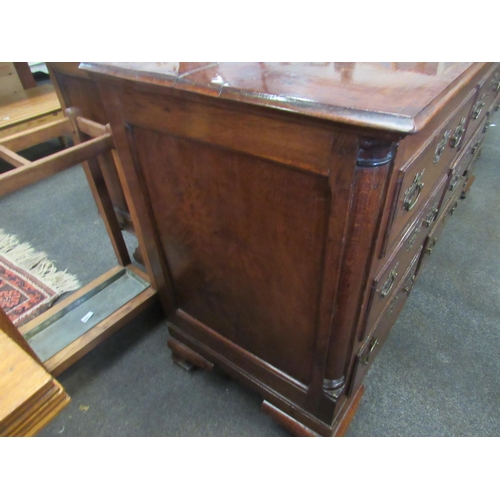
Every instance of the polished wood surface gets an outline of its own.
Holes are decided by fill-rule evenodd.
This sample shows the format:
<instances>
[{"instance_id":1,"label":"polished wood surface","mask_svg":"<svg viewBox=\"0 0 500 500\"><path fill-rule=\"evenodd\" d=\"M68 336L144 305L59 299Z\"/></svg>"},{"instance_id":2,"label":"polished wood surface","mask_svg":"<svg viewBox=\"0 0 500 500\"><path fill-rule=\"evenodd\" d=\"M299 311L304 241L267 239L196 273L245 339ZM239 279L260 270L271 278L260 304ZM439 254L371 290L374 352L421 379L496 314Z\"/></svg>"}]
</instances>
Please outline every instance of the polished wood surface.
<instances>
[{"instance_id":1,"label":"polished wood surface","mask_svg":"<svg viewBox=\"0 0 500 500\"><path fill-rule=\"evenodd\" d=\"M119 158L118 171L131 212L137 215L148 271L154 275L168 323L173 360L184 366L218 366L262 395L265 408L287 428L299 435L334 435L346 426L362 395L362 381L410 293L437 233L454 211L481 143L478 135L498 102L498 63L352 63L87 63L80 65L94 81L111 126Z\"/></svg>"},{"instance_id":2,"label":"polished wood surface","mask_svg":"<svg viewBox=\"0 0 500 500\"><path fill-rule=\"evenodd\" d=\"M448 98L458 91L464 83L480 70L481 65L469 63L254 63L83 63L80 68L133 81L149 83L209 95L224 100L239 101L355 125L367 125L386 130L405 132L414 132L425 126L431 115L440 109Z\"/></svg>"},{"instance_id":3,"label":"polished wood surface","mask_svg":"<svg viewBox=\"0 0 500 500\"><path fill-rule=\"evenodd\" d=\"M22 90L10 96L0 97L0 138L32 128L61 118L61 105L52 85L48 84L26 90Z\"/></svg>"},{"instance_id":4,"label":"polished wood surface","mask_svg":"<svg viewBox=\"0 0 500 500\"><path fill-rule=\"evenodd\" d=\"M57 415L70 401L69 397L55 379L30 355L15 342L0 327L0 350L2 354L0 358L0 436L33 436L45 425Z\"/></svg>"}]
</instances>

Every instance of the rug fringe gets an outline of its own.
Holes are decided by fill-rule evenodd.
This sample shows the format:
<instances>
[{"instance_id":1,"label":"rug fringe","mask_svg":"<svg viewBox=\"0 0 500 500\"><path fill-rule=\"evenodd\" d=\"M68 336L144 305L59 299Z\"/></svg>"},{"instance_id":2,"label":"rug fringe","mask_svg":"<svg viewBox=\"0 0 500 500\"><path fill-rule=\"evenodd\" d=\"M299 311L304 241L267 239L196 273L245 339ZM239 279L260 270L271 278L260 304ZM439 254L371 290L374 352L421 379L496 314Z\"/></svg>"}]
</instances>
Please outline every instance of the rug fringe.
<instances>
[{"instance_id":1,"label":"rug fringe","mask_svg":"<svg viewBox=\"0 0 500 500\"><path fill-rule=\"evenodd\" d=\"M33 275L47 286L51 287L56 293L60 294L78 289L81 286L76 276L70 274L65 271L57 271L56 267L48 258L44 252L37 252L27 243L20 243L16 236L10 235L0 229L0 255L10 261L16 266L25 270Z\"/></svg>"}]
</instances>

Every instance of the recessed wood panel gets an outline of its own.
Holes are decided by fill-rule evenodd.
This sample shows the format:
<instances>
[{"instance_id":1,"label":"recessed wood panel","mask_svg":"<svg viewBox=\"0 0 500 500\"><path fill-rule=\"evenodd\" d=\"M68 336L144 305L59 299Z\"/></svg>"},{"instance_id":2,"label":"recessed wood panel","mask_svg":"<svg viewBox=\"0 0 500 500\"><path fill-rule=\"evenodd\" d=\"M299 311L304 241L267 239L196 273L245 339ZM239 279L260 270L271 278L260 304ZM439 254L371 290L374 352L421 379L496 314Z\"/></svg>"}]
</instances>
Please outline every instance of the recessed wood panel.
<instances>
[{"instance_id":1,"label":"recessed wood panel","mask_svg":"<svg viewBox=\"0 0 500 500\"><path fill-rule=\"evenodd\" d=\"M133 139L142 172L144 176L155 220L174 284L177 307L230 340L301 381L308 382L312 362L315 336L315 321L319 296L323 249L330 199L327 178L292 169L277 163L140 128L134 127Z\"/></svg>"}]
</instances>

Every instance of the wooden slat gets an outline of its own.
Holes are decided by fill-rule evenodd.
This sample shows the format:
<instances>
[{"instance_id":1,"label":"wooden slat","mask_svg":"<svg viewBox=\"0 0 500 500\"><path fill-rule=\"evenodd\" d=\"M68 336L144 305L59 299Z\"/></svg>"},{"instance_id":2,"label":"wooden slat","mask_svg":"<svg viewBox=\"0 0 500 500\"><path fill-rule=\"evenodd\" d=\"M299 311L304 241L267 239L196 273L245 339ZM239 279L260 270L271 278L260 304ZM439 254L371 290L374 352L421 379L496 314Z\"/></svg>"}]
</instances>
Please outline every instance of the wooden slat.
<instances>
[{"instance_id":1,"label":"wooden slat","mask_svg":"<svg viewBox=\"0 0 500 500\"><path fill-rule=\"evenodd\" d=\"M0 158L7 162L11 165L15 167L22 167L31 164L31 162L25 158L17 154L6 147L0 144Z\"/></svg>"},{"instance_id":2,"label":"wooden slat","mask_svg":"<svg viewBox=\"0 0 500 500\"><path fill-rule=\"evenodd\" d=\"M45 368L55 376L57 376L89 352L95 347L129 322L130 320L149 307L157 300L157 292L151 287L149 287L94 327L44 363Z\"/></svg>"},{"instance_id":3,"label":"wooden slat","mask_svg":"<svg viewBox=\"0 0 500 500\"><path fill-rule=\"evenodd\" d=\"M119 273L123 270L123 266L116 266L111 269L97 278L87 285L79 289L64 299L58 302L48 310L41 314L24 325L20 326L19 330L22 335L26 335L31 330L35 328L76 301L78 300L92 290Z\"/></svg>"},{"instance_id":4,"label":"wooden slat","mask_svg":"<svg viewBox=\"0 0 500 500\"><path fill-rule=\"evenodd\" d=\"M110 134L105 135L88 141L42 159L36 161L27 166L21 167L13 171L0 175L0 197L34 183L97 155L101 154L113 148L113 140Z\"/></svg>"},{"instance_id":5,"label":"wooden slat","mask_svg":"<svg viewBox=\"0 0 500 500\"><path fill-rule=\"evenodd\" d=\"M27 62L13 62L15 69L24 89L28 89L36 87L36 82L32 72Z\"/></svg>"},{"instance_id":6,"label":"wooden slat","mask_svg":"<svg viewBox=\"0 0 500 500\"><path fill-rule=\"evenodd\" d=\"M79 130L85 134L93 137L97 137L106 134L107 132L106 126L85 118L80 116L79 115L76 119L78 126Z\"/></svg>"},{"instance_id":7,"label":"wooden slat","mask_svg":"<svg viewBox=\"0 0 500 500\"><path fill-rule=\"evenodd\" d=\"M84 172L91 191L104 224L117 259L119 264L124 266L132 262L128 252L119 223L109 192L109 183L106 179L106 174L110 169L114 169L113 158L109 151L97 158L91 158L83 163ZM81 118L79 108L69 108L65 110L65 114L72 123L73 133L73 139L76 145L82 143L83 139L78 123L78 119ZM111 136L111 130L104 128L104 131ZM99 124L85 120L98 126Z\"/></svg>"},{"instance_id":8,"label":"wooden slat","mask_svg":"<svg viewBox=\"0 0 500 500\"><path fill-rule=\"evenodd\" d=\"M0 138L0 144L13 151L19 151L34 146L52 139L58 137L71 133L71 121L67 118L62 118L57 120L56 120L25 131L10 135L4 138Z\"/></svg>"}]
</instances>

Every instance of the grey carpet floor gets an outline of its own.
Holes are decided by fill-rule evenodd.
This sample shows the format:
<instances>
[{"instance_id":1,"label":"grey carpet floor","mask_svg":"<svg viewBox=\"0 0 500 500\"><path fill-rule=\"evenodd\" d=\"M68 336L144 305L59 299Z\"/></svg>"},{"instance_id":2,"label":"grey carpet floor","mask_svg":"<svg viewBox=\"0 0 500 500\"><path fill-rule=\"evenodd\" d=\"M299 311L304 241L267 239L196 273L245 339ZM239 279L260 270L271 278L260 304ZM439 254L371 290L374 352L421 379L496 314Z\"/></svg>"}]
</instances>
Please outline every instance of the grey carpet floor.
<instances>
[{"instance_id":1,"label":"grey carpet floor","mask_svg":"<svg viewBox=\"0 0 500 500\"><path fill-rule=\"evenodd\" d=\"M440 241L419 278L405 307L365 380L365 393L347 436L500 436L500 127L493 127L486 141L476 171L476 182L447 225ZM58 377L73 401L56 419L40 432L39 436L289 436L274 421L260 410L261 397L217 370L185 372L172 363L166 343L167 333L166 322L158 308L141 315ZM113 252L80 167L76 167L0 200L0 228L48 254L59 268L75 274L86 284L115 265ZM135 247L135 239L127 234L126 240L130 250ZM35 148L27 156L46 153Z\"/></svg>"}]
</instances>

